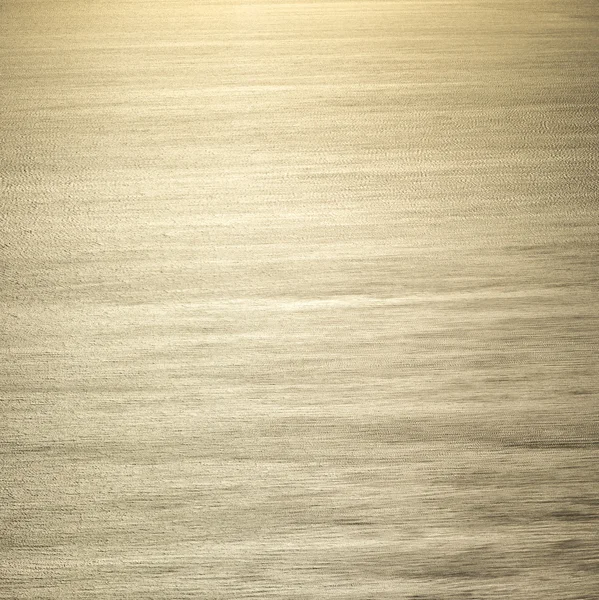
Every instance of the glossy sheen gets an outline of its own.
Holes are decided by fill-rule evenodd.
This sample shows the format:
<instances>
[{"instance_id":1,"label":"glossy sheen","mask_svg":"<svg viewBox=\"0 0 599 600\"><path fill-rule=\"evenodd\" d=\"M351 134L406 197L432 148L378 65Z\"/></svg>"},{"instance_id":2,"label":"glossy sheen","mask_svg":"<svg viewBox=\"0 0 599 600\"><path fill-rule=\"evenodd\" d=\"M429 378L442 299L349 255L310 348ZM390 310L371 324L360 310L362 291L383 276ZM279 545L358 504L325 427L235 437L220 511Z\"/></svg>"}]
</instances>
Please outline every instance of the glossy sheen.
<instances>
[{"instance_id":1,"label":"glossy sheen","mask_svg":"<svg viewBox=\"0 0 599 600\"><path fill-rule=\"evenodd\" d=\"M1 284L0 289L0 599L23 600L343 599L348 600L590 600L597 595L599 255L598 162L599 4L593 0L146 1L4 0L0 5Z\"/></svg>"}]
</instances>

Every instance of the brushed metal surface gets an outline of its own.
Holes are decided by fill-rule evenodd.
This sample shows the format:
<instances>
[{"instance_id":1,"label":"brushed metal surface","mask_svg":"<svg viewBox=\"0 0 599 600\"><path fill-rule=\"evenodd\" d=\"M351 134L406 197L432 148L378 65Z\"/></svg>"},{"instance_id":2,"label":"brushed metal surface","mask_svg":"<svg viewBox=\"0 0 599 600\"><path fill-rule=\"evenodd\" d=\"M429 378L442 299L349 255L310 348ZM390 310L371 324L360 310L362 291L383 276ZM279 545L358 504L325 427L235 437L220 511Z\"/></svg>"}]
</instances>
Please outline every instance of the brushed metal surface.
<instances>
[{"instance_id":1,"label":"brushed metal surface","mask_svg":"<svg viewBox=\"0 0 599 600\"><path fill-rule=\"evenodd\" d=\"M0 599L203 599L238 598L390 600L585 599L598 598L598 214L597 195L599 4L586 0L290 1L6 1L0 3L1 146Z\"/></svg>"}]
</instances>

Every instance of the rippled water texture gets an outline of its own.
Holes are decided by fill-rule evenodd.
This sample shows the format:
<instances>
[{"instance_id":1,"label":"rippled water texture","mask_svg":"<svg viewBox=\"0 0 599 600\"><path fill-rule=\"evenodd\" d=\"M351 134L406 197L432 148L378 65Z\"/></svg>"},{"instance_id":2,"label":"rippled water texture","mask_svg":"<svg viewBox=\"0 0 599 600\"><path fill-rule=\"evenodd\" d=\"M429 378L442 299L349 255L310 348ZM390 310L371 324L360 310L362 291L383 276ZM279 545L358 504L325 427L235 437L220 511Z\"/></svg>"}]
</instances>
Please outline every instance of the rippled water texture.
<instances>
[{"instance_id":1,"label":"rippled water texture","mask_svg":"<svg viewBox=\"0 0 599 600\"><path fill-rule=\"evenodd\" d=\"M599 215L598 196L599 4L593 0L147 1L5 0L0 3L1 282L0 287L0 598L10 600L342 599L347 600L591 600L599 591L598 382Z\"/></svg>"}]
</instances>

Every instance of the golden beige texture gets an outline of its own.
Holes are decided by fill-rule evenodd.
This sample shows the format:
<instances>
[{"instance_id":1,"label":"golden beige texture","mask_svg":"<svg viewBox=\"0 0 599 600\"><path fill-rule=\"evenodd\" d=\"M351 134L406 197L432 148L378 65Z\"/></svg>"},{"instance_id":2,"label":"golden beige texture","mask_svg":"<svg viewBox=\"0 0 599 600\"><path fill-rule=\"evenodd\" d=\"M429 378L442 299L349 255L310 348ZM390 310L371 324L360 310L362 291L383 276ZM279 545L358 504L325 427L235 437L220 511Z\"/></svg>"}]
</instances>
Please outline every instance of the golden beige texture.
<instances>
[{"instance_id":1,"label":"golden beige texture","mask_svg":"<svg viewBox=\"0 0 599 600\"><path fill-rule=\"evenodd\" d=\"M149 1L4 0L0 5L1 135L0 310L0 598L58 600L307 599L380 600L589 600L598 598L598 215L597 195L599 3L585 0L207 1Z\"/></svg>"}]
</instances>

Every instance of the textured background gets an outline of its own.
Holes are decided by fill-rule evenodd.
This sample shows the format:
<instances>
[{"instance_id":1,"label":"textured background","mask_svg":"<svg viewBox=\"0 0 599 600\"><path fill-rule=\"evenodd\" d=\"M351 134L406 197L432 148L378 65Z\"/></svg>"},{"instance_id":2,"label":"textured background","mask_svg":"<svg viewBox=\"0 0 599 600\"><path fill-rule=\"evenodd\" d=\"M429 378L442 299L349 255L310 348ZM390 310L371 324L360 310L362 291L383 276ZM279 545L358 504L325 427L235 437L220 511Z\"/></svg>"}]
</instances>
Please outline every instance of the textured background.
<instances>
[{"instance_id":1,"label":"textured background","mask_svg":"<svg viewBox=\"0 0 599 600\"><path fill-rule=\"evenodd\" d=\"M372 600L589 599L599 597L598 378L599 207L598 202L599 5L595 0L197 1L3 0L0 4L1 130L0 599L334 599Z\"/></svg>"}]
</instances>

